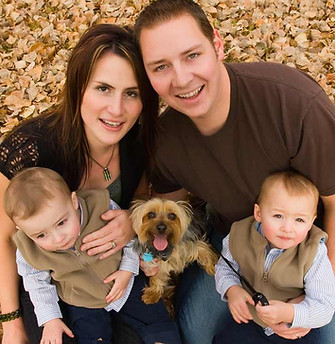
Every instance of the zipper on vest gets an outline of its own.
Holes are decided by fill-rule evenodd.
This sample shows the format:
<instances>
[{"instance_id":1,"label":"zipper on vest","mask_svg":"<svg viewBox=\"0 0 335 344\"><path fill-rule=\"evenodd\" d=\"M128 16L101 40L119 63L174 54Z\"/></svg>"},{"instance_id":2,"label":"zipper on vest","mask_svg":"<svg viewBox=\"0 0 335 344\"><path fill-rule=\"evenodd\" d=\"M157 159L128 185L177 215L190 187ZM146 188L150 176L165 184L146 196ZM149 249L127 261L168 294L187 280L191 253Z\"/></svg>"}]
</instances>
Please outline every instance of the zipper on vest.
<instances>
[{"instance_id":1,"label":"zipper on vest","mask_svg":"<svg viewBox=\"0 0 335 344\"><path fill-rule=\"evenodd\" d=\"M268 272L264 272L263 276L262 280L263 278L263 282L267 282L268 280Z\"/></svg>"},{"instance_id":2,"label":"zipper on vest","mask_svg":"<svg viewBox=\"0 0 335 344\"><path fill-rule=\"evenodd\" d=\"M82 252L75 248L72 252L77 256L83 267L85 267L86 271L90 276L92 280L92 281L96 281L97 285L97 289L100 284L101 289L106 293L106 295L110 292L111 288L112 287L108 284L103 283L101 276L93 269L89 261L88 260L88 256L85 256L85 254L82 254Z\"/></svg>"},{"instance_id":3,"label":"zipper on vest","mask_svg":"<svg viewBox=\"0 0 335 344\"><path fill-rule=\"evenodd\" d=\"M75 248L76 249L73 249L74 254L78 257L79 257L81 256L81 252L79 251Z\"/></svg>"}]
</instances>

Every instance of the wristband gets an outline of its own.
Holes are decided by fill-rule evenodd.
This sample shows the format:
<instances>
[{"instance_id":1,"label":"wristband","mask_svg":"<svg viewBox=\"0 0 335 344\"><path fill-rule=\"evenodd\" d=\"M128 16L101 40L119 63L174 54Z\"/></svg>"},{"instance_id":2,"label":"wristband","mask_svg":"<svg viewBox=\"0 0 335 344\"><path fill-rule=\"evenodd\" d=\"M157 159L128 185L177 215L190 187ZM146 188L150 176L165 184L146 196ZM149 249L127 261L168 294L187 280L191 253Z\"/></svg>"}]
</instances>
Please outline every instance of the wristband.
<instances>
[{"instance_id":1,"label":"wristband","mask_svg":"<svg viewBox=\"0 0 335 344\"><path fill-rule=\"evenodd\" d=\"M22 312L20 308L10 313L2 314L0 314L0 322L6 322L22 317Z\"/></svg>"}]
</instances>

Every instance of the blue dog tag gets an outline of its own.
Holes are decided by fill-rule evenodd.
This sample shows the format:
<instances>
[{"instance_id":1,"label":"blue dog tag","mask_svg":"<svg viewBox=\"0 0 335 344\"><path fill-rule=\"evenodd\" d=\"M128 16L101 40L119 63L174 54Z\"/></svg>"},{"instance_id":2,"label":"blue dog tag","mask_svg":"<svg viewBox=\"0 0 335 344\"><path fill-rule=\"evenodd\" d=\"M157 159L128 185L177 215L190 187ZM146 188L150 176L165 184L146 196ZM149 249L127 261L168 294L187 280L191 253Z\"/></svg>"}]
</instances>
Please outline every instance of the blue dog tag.
<instances>
[{"instance_id":1,"label":"blue dog tag","mask_svg":"<svg viewBox=\"0 0 335 344\"><path fill-rule=\"evenodd\" d=\"M149 252L145 252L142 256L143 261L148 262L153 260L153 257L151 253Z\"/></svg>"}]
</instances>

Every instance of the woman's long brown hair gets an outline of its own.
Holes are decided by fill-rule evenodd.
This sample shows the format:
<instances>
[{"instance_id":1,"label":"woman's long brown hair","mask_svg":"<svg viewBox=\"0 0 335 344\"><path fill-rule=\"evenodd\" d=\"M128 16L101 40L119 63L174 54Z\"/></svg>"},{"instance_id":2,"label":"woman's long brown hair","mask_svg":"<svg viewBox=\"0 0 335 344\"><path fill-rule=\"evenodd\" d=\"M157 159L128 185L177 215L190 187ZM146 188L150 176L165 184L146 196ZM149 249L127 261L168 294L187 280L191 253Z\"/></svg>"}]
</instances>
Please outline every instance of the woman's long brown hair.
<instances>
[{"instance_id":1,"label":"woman's long brown hair","mask_svg":"<svg viewBox=\"0 0 335 344\"><path fill-rule=\"evenodd\" d=\"M156 123L158 111L158 96L151 86L146 74L140 52L130 29L111 24L98 24L88 29L83 35L73 50L68 62L67 73L67 78L58 104L44 116L47 127L44 133L52 142L52 146L63 156L63 176L71 189L77 189L82 179L87 177L89 148L81 115L81 105L84 93L93 70L98 60L107 52L111 52L129 61L137 79L143 105L142 114L140 118L143 138L147 152L147 156L151 156L154 145Z\"/></svg>"}]
</instances>

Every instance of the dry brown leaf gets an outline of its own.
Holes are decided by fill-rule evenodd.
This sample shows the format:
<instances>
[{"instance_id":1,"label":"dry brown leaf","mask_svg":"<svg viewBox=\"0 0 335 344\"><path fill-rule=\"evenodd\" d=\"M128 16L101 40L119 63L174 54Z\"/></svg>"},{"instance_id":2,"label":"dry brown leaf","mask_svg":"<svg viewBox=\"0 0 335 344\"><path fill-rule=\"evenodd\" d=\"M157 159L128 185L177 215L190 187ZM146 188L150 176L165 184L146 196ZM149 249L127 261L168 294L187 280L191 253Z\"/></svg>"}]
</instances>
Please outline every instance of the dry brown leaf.
<instances>
[{"instance_id":1,"label":"dry brown leaf","mask_svg":"<svg viewBox=\"0 0 335 344\"><path fill-rule=\"evenodd\" d=\"M28 99L24 99L24 91L22 90L12 91L5 99L4 104L12 108L19 108L23 107L28 106L30 105L30 101Z\"/></svg>"}]
</instances>

